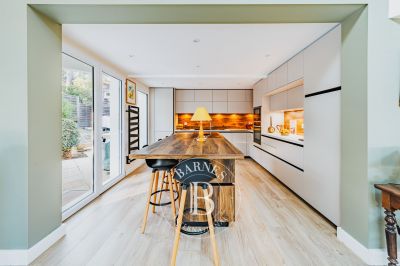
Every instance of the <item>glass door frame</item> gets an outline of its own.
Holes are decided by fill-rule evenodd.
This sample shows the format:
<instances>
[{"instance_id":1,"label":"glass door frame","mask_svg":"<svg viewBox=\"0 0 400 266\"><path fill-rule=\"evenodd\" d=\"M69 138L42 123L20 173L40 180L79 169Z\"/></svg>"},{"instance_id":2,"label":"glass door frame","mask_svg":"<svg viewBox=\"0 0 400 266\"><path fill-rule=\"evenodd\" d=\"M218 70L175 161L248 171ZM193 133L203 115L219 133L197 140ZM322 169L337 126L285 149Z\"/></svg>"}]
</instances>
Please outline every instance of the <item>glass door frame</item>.
<instances>
[{"instance_id":1,"label":"glass door frame","mask_svg":"<svg viewBox=\"0 0 400 266\"><path fill-rule=\"evenodd\" d=\"M107 75L119 81L120 89L119 110L120 118L119 116L120 123L119 142L120 148L119 146L120 166L119 164L120 169L120 173L118 176L111 178L104 183L103 182L103 172L102 149L100 149L100 166L101 174L99 175L100 187L103 187L103 192L120 180L121 178L125 176L123 155L124 153L124 132L125 132L123 124L124 119L124 110L123 105L124 107L123 86L123 79L121 78L110 70L103 67L101 73L100 72L101 78L100 76L101 84L101 111L99 123L101 136L100 139L101 143L100 144L100 148L102 145L102 112L104 107L103 104L103 75Z\"/></svg>"},{"instance_id":2,"label":"glass door frame","mask_svg":"<svg viewBox=\"0 0 400 266\"><path fill-rule=\"evenodd\" d=\"M93 176L94 180L93 187L93 193L71 207L62 212L62 220L65 220L95 199L101 194L125 177L125 164L123 158L126 135L125 131L126 127L125 115L125 102L122 100L125 99L125 90L123 89L125 84L125 77L121 74L116 73L111 69L106 66L97 59L86 54L79 49L67 44L63 44L62 52L79 60L89 65L93 66L93 125L93 147L94 165ZM103 101L102 78L103 72L121 81L121 97L120 101L121 131L121 139L120 143L121 147L121 174L112 180L103 185L102 180L102 142L102 121Z\"/></svg>"}]
</instances>

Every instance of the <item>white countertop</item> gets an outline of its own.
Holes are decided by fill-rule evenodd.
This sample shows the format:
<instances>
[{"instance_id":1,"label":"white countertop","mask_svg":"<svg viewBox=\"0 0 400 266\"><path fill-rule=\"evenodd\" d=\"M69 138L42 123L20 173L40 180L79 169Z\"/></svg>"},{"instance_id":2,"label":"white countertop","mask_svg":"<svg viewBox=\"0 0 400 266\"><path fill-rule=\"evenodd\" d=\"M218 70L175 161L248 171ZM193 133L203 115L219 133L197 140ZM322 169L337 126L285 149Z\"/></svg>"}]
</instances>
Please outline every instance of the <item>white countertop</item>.
<instances>
[{"instance_id":1,"label":"white countertop","mask_svg":"<svg viewBox=\"0 0 400 266\"><path fill-rule=\"evenodd\" d=\"M287 136L282 136L281 134L277 133L264 133L261 135L265 136L269 136L273 138L284 140L292 143L304 145L304 136L296 135L295 134L291 134ZM302 141L298 139L303 139L303 141Z\"/></svg>"},{"instance_id":2,"label":"white countertop","mask_svg":"<svg viewBox=\"0 0 400 266\"><path fill-rule=\"evenodd\" d=\"M253 133L253 130L247 129L223 129L217 130L218 129L214 130L204 130L204 132L211 132L228 133ZM175 132L196 132L200 130L192 129L181 129L179 130L175 130Z\"/></svg>"}]
</instances>

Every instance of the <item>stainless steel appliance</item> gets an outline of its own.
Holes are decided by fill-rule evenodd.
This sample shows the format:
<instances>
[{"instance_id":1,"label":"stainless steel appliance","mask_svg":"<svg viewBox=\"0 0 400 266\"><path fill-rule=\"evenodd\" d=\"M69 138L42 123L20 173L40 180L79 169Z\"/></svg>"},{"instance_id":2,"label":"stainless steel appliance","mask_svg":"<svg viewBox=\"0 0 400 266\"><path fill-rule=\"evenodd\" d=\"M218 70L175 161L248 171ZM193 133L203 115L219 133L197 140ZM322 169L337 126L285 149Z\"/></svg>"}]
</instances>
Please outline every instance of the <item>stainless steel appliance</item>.
<instances>
[{"instance_id":1,"label":"stainless steel appliance","mask_svg":"<svg viewBox=\"0 0 400 266\"><path fill-rule=\"evenodd\" d=\"M259 107L254 107L254 111L253 112L254 115L253 120L254 118L253 127L253 142L254 142L261 145L261 106L257 106Z\"/></svg>"}]
</instances>

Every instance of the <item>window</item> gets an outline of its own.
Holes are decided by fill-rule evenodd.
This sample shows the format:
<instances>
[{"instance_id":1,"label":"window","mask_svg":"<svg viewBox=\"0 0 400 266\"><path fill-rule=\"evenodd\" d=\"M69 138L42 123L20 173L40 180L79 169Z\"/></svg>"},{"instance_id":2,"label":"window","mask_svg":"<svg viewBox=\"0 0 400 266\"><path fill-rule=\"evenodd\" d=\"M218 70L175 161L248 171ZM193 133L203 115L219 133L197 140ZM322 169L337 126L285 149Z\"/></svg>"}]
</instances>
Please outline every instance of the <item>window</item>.
<instances>
[{"instance_id":1,"label":"window","mask_svg":"<svg viewBox=\"0 0 400 266\"><path fill-rule=\"evenodd\" d=\"M102 80L103 105L102 116L102 179L103 185L118 177L122 174L122 168L121 135L122 131L121 124L121 98L122 82L108 74L102 73Z\"/></svg>"},{"instance_id":2,"label":"window","mask_svg":"<svg viewBox=\"0 0 400 266\"><path fill-rule=\"evenodd\" d=\"M94 130L93 77L93 67L66 54L62 54L62 148L62 201L63 211L70 208L94 192L94 154L93 135Z\"/></svg>"}]
</instances>

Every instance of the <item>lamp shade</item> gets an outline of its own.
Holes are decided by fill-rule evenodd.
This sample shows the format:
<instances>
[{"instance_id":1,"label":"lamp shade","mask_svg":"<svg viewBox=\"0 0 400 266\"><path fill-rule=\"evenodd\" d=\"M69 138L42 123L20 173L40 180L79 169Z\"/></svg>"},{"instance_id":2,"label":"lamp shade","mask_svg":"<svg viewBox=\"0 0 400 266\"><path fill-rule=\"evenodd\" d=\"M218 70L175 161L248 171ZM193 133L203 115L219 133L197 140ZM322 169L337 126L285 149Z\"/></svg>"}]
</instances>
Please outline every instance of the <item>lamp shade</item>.
<instances>
[{"instance_id":1,"label":"lamp shade","mask_svg":"<svg viewBox=\"0 0 400 266\"><path fill-rule=\"evenodd\" d=\"M204 107L198 107L193 115L191 119L191 121L210 121L212 120L209 114L208 113L207 109Z\"/></svg>"}]
</instances>

